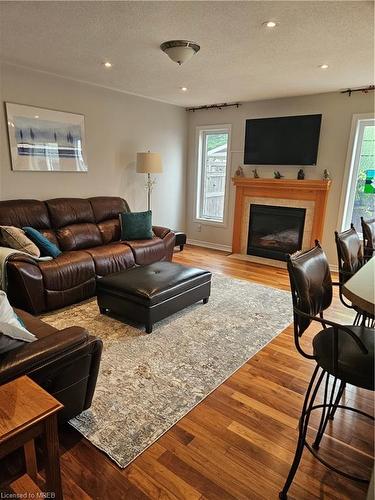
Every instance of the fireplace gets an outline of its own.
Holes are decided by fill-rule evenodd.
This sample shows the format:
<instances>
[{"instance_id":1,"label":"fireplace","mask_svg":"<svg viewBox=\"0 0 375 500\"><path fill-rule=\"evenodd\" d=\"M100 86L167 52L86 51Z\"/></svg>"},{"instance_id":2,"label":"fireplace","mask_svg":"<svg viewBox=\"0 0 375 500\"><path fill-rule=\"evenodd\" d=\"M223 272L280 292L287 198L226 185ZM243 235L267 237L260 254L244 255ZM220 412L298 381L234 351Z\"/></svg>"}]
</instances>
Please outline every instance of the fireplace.
<instances>
[{"instance_id":1,"label":"fireplace","mask_svg":"<svg viewBox=\"0 0 375 500\"><path fill-rule=\"evenodd\" d=\"M285 255L301 249L304 229L306 209L290 207L269 205L251 204L250 209L247 254L278 260L285 261Z\"/></svg>"}]
</instances>

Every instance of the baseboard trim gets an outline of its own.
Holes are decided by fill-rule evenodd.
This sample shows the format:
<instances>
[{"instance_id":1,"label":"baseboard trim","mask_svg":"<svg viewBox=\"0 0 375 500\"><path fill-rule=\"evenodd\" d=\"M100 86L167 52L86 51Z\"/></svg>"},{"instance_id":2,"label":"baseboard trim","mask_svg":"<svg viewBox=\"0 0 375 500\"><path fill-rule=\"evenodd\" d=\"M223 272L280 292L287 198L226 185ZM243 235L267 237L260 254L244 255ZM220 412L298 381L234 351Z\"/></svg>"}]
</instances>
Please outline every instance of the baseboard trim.
<instances>
[{"instance_id":1,"label":"baseboard trim","mask_svg":"<svg viewBox=\"0 0 375 500\"><path fill-rule=\"evenodd\" d=\"M232 252L232 250L231 246L227 245L218 244L204 241L191 239L187 239L187 244L195 246L198 246L206 248L218 250L228 252Z\"/></svg>"}]
</instances>

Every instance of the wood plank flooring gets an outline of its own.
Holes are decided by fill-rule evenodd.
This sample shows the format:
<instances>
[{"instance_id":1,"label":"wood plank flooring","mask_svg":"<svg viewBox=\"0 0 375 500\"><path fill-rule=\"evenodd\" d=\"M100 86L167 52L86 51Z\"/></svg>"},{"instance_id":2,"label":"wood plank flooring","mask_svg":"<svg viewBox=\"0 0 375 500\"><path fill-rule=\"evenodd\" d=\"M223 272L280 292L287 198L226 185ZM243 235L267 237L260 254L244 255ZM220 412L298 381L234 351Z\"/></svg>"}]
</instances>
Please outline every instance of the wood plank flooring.
<instances>
[{"instance_id":1,"label":"wood plank flooring","mask_svg":"<svg viewBox=\"0 0 375 500\"><path fill-rule=\"evenodd\" d=\"M291 326L284 331L125 469L120 469L106 456L68 426L61 433L61 463L64 494L66 499L240 499L276 499L287 475L294 454L300 410L314 363L302 358L295 350ZM373 440L373 429L366 419L345 411L339 411L322 442L321 451L327 459L344 466L351 471L369 475L372 466ZM187 246L183 252L175 254L174 261L287 290L289 286L286 270L230 259L222 252ZM366 486L356 483L330 472L305 451L301 465L290 491L289 498L308 499L320 498L361 500L366 497ZM352 405L371 413L373 409L373 394L349 386L343 398ZM341 322L350 322L352 315L339 302L336 295L328 317ZM318 427L318 416L313 416L311 424L311 432ZM305 343L311 341L313 329Z\"/></svg>"}]
</instances>

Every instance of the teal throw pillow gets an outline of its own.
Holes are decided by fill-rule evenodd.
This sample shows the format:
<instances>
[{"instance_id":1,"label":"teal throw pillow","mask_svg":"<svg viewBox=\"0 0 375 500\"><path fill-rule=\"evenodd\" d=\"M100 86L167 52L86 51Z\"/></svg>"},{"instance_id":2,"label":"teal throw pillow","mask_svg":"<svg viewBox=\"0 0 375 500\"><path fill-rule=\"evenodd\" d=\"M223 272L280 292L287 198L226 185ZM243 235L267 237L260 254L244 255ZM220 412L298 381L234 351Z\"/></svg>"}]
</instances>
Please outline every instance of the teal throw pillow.
<instances>
[{"instance_id":1,"label":"teal throw pillow","mask_svg":"<svg viewBox=\"0 0 375 500\"><path fill-rule=\"evenodd\" d=\"M152 230L152 211L147 211L145 212L126 212L120 213L121 233L121 240L133 240L152 239L153 235Z\"/></svg>"},{"instance_id":2,"label":"teal throw pillow","mask_svg":"<svg viewBox=\"0 0 375 500\"><path fill-rule=\"evenodd\" d=\"M60 249L56 245L51 242L41 233L37 230L31 227L22 227L23 230L28 237L40 250L42 256L50 256L54 258L58 257L62 253Z\"/></svg>"}]
</instances>

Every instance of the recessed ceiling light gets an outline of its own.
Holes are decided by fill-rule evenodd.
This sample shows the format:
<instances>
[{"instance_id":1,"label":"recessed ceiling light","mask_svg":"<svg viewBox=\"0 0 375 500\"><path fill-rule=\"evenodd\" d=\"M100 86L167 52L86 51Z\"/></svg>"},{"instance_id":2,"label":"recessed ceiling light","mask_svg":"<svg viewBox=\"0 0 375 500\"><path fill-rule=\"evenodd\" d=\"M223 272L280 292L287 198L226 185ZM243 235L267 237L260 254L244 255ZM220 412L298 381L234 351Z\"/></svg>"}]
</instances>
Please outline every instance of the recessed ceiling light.
<instances>
[{"instance_id":1,"label":"recessed ceiling light","mask_svg":"<svg viewBox=\"0 0 375 500\"><path fill-rule=\"evenodd\" d=\"M274 21L267 21L263 23L263 27L264 26L268 28L275 28L277 25L278 24Z\"/></svg>"},{"instance_id":2,"label":"recessed ceiling light","mask_svg":"<svg viewBox=\"0 0 375 500\"><path fill-rule=\"evenodd\" d=\"M321 69L327 69L329 67L328 64L323 64L318 67Z\"/></svg>"},{"instance_id":3,"label":"recessed ceiling light","mask_svg":"<svg viewBox=\"0 0 375 500\"><path fill-rule=\"evenodd\" d=\"M111 63L108 61L107 61L103 63L106 68L110 68L112 67L112 63Z\"/></svg>"},{"instance_id":4,"label":"recessed ceiling light","mask_svg":"<svg viewBox=\"0 0 375 500\"><path fill-rule=\"evenodd\" d=\"M39 115L38 115L33 116L37 119L38 117L39 119Z\"/></svg>"},{"instance_id":5,"label":"recessed ceiling light","mask_svg":"<svg viewBox=\"0 0 375 500\"><path fill-rule=\"evenodd\" d=\"M185 92L189 89L186 87L182 87L179 89L183 92Z\"/></svg>"}]
</instances>

